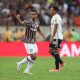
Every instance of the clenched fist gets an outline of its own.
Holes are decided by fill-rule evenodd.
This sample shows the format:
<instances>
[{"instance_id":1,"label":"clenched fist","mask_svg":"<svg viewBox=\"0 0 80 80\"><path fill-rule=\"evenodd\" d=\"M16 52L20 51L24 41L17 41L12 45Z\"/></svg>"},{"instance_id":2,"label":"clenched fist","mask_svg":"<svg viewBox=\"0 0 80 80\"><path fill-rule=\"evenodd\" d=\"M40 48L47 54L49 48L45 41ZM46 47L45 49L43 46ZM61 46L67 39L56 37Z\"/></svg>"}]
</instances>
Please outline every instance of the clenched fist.
<instances>
[{"instance_id":1,"label":"clenched fist","mask_svg":"<svg viewBox=\"0 0 80 80\"><path fill-rule=\"evenodd\" d=\"M20 15L17 15L16 18L19 19L20 19Z\"/></svg>"}]
</instances>

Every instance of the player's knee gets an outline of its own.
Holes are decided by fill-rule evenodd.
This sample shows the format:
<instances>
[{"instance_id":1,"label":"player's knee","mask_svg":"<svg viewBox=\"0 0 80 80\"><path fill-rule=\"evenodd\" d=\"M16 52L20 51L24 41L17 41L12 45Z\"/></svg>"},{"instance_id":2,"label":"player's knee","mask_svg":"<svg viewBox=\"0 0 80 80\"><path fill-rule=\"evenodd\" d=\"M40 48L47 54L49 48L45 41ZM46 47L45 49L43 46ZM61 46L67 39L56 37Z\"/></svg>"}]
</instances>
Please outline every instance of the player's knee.
<instances>
[{"instance_id":1,"label":"player's knee","mask_svg":"<svg viewBox=\"0 0 80 80\"><path fill-rule=\"evenodd\" d=\"M55 59L58 63L59 61L59 54L55 54L54 57L55 55Z\"/></svg>"},{"instance_id":2,"label":"player's knee","mask_svg":"<svg viewBox=\"0 0 80 80\"><path fill-rule=\"evenodd\" d=\"M36 57L33 57L32 60L36 60Z\"/></svg>"},{"instance_id":3,"label":"player's knee","mask_svg":"<svg viewBox=\"0 0 80 80\"><path fill-rule=\"evenodd\" d=\"M50 48L48 52L51 53L52 53L52 50Z\"/></svg>"},{"instance_id":4,"label":"player's knee","mask_svg":"<svg viewBox=\"0 0 80 80\"><path fill-rule=\"evenodd\" d=\"M36 55L34 60L36 60L37 56L36 58Z\"/></svg>"},{"instance_id":5,"label":"player's knee","mask_svg":"<svg viewBox=\"0 0 80 80\"><path fill-rule=\"evenodd\" d=\"M31 56L32 60L36 60L36 56Z\"/></svg>"}]
</instances>

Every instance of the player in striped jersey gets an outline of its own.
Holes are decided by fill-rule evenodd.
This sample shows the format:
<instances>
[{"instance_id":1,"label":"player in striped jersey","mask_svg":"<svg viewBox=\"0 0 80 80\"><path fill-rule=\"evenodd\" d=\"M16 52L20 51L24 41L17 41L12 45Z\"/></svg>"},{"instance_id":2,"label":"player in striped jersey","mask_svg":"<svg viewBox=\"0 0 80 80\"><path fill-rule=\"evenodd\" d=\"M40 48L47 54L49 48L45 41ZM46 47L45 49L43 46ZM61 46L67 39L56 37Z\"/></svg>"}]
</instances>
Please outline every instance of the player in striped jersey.
<instances>
[{"instance_id":1,"label":"player in striped jersey","mask_svg":"<svg viewBox=\"0 0 80 80\"><path fill-rule=\"evenodd\" d=\"M17 15L17 18L20 23L25 25L26 27L25 37L24 41L24 45L26 50L29 55L28 57L23 59L22 61L18 62L17 63L17 70L20 71L20 68L22 64L27 62L28 63L26 68L24 72L24 73L28 74L32 74L30 72L30 70L36 59L36 56L38 52L38 49L36 43L36 33L38 32L43 38L44 40L45 38L43 34L40 29L39 24L39 22L37 18L37 11L35 10L31 10L31 18L27 19L23 21L20 19L20 15Z\"/></svg>"}]
</instances>

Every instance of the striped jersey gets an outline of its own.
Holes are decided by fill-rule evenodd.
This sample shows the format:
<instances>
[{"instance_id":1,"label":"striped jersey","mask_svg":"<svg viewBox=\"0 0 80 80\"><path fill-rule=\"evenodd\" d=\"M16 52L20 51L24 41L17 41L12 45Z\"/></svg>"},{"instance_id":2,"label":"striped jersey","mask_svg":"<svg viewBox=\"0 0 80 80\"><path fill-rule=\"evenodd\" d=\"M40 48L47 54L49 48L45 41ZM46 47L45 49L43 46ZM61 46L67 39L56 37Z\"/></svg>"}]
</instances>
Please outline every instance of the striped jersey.
<instances>
[{"instance_id":1,"label":"striped jersey","mask_svg":"<svg viewBox=\"0 0 80 80\"><path fill-rule=\"evenodd\" d=\"M36 33L39 29L39 20L37 20L37 19L33 21L32 19L26 19L28 20L24 20L25 26L26 26L25 39L24 41L28 43L34 43L36 40Z\"/></svg>"}]
</instances>

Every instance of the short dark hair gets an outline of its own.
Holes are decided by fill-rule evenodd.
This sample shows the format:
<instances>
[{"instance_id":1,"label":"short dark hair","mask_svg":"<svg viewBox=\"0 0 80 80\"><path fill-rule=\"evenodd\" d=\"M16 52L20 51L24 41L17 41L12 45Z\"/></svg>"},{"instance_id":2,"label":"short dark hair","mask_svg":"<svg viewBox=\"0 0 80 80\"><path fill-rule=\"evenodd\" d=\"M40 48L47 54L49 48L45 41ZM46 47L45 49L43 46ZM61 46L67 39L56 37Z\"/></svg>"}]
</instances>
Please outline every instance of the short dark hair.
<instances>
[{"instance_id":1,"label":"short dark hair","mask_svg":"<svg viewBox=\"0 0 80 80\"><path fill-rule=\"evenodd\" d=\"M33 9L31 9L31 12L36 12L37 14L37 10Z\"/></svg>"},{"instance_id":2,"label":"short dark hair","mask_svg":"<svg viewBox=\"0 0 80 80\"><path fill-rule=\"evenodd\" d=\"M58 6L54 5L52 5L52 9L53 7L57 12L58 10Z\"/></svg>"}]
</instances>

